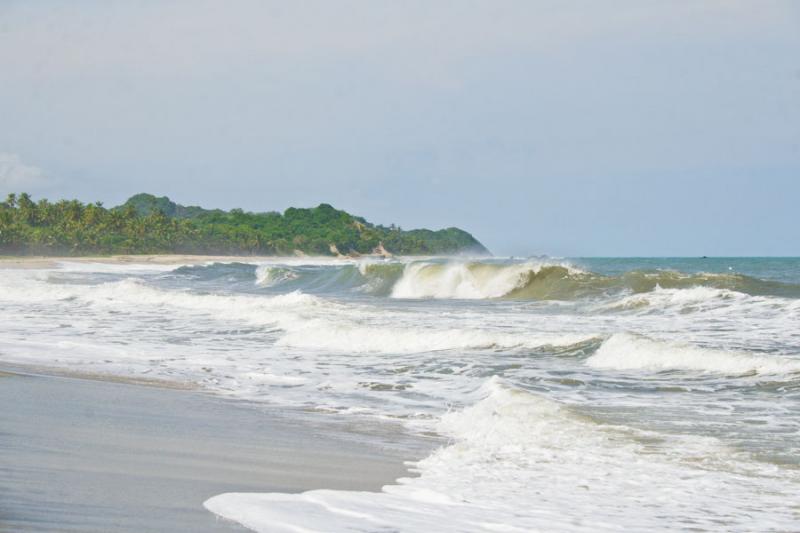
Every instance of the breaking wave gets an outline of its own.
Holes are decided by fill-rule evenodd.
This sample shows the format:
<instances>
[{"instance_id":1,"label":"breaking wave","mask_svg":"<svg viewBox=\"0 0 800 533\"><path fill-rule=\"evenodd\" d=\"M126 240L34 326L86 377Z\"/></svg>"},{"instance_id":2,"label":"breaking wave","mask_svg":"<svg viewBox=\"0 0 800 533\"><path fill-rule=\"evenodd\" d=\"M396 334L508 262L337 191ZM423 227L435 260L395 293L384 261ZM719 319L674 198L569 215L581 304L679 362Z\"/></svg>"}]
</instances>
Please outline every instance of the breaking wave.
<instances>
[{"instance_id":1,"label":"breaking wave","mask_svg":"<svg viewBox=\"0 0 800 533\"><path fill-rule=\"evenodd\" d=\"M383 353L406 354L456 350L542 350L550 348L563 353L580 349L587 344L597 345L603 337L581 334L551 334L520 331L506 332L490 329L458 327L419 328L408 324L392 324L391 318L372 323L373 308L340 303L318 296L296 291L272 295L209 293L167 290L151 286L136 277L89 286L73 284L47 284L36 278L20 278L18 282L5 288L0 299L47 302L68 301L128 312L138 309L142 310L175 309L279 328L278 346L349 353ZM276 270L269 270L271 277Z\"/></svg>"},{"instance_id":2,"label":"breaking wave","mask_svg":"<svg viewBox=\"0 0 800 533\"><path fill-rule=\"evenodd\" d=\"M710 306L729 305L751 301L752 297L744 293L710 287L699 286L677 289L665 289L657 286L651 291L644 293L631 294L599 306L599 310L614 311L621 311L651 309L657 310L666 309L676 309L684 311L694 309L702 309Z\"/></svg>"},{"instance_id":3,"label":"breaking wave","mask_svg":"<svg viewBox=\"0 0 800 533\"><path fill-rule=\"evenodd\" d=\"M705 348L678 342L657 341L646 337L627 333L617 333L608 338L585 363L591 367L601 369L662 371L681 370L737 376L759 374L793 374L800 373L800 359L788 356L770 355L759 355L748 353Z\"/></svg>"},{"instance_id":4,"label":"breaking wave","mask_svg":"<svg viewBox=\"0 0 800 533\"><path fill-rule=\"evenodd\" d=\"M499 298L529 300L570 300L624 294L641 294L663 289L680 290L709 289L747 294L800 298L800 285L763 280L739 274L722 274L706 273L688 274L672 271L633 271L617 276L608 276L585 271L568 264L538 263L524 263L508 265L475 262L471 263L412 263L406 266L401 279L395 284L391 295L395 298L446 298L479 299Z\"/></svg>"},{"instance_id":5,"label":"breaking wave","mask_svg":"<svg viewBox=\"0 0 800 533\"><path fill-rule=\"evenodd\" d=\"M264 287L268 287L278 285L284 282L297 279L299 276L296 272L288 268L269 265L262 265L257 267L255 272L256 280L256 285Z\"/></svg>"},{"instance_id":6,"label":"breaking wave","mask_svg":"<svg viewBox=\"0 0 800 533\"><path fill-rule=\"evenodd\" d=\"M484 261L415 261L411 262L362 260L357 262L317 264L270 264L218 263L196 266L184 266L174 270L172 274L204 281L224 280L235 283L255 282L256 287L272 290L298 290L308 293L358 293L398 299L489 299L572 301L584 299L615 299L606 310L626 310L650 306L655 307L693 300L715 300L734 299L741 295L778 297L800 299L800 285L760 279L736 273L685 273L667 270L631 271L618 275L604 275L580 269L566 262L538 261L503 263Z\"/></svg>"},{"instance_id":7,"label":"breaking wave","mask_svg":"<svg viewBox=\"0 0 800 533\"><path fill-rule=\"evenodd\" d=\"M564 279L578 279L587 273L566 265L553 265L542 263L526 263L507 265L474 262L470 263L421 263L407 264L402 276L394 286L391 294L392 298L435 298L482 299L523 296L519 292L534 285L541 286L541 290L532 291L528 296L532 298L543 299L555 297L557 289L552 282Z\"/></svg>"}]
</instances>

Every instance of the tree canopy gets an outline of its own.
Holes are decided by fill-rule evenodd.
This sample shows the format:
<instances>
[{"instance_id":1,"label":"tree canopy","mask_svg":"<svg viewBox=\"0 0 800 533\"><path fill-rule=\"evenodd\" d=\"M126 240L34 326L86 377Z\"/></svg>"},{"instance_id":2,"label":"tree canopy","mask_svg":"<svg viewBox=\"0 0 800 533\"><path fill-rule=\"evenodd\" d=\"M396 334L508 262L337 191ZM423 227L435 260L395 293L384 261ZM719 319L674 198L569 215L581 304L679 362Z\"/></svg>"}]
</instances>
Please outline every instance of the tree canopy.
<instances>
[{"instance_id":1,"label":"tree canopy","mask_svg":"<svg viewBox=\"0 0 800 533\"><path fill-rule=\"evenodd\" d=\"M108 209L99 202L85 204L77 200L48 201L44 199L34 202L28 193L10 194L0 205L0 254L72 255L103 254L155 254L160 253L284 255L300 252L312 255L331 255L337 250L343 253L370 253L381 244L391 253L406 255L435 255L489 252L472 235L455 227L434 231L424 229L405 231L393 225L388 227L374 224L324 203L314 208L288 208L282 214L277 212L254 213L236 209L228 211L176 204L166 197L158 197L148 194L137 194L120 206Z\"/></svg>"}]
</instances>

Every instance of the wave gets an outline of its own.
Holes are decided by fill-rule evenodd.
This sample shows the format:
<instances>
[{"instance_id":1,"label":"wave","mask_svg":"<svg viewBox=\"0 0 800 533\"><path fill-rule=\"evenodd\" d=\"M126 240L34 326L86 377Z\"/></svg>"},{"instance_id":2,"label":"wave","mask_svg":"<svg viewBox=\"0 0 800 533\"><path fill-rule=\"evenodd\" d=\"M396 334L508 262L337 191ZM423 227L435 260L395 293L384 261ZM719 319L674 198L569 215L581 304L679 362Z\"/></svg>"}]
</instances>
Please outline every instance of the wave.
<instances>
[{"instance_id":1,"label":"wave","mask_svg":"<svg viewBox=\"0 0 800 533\"><path fill-rule=\"evenodd\" d=\"M699 286L677 289L666 289L656 286L651 292L628 295L614 301L600 305L597 309L609 311L618 311L652 309L658 310L675 309L682 311L712 307L727 304L750 302L752 297L744 293L709 287Z\"/></svg>"},{"instance_id":2,"label":"wave","mask_svg":"<svg viewBox=\"0 0 800 533\"><path fill-rule=\"evenodd\" d=\"M610 426L587 416L569 406L512 386L493 376L481 387L478 399L471 406L444 414L437 430L451 441L414 465L419 477L402 479L378 492L315 490L297 494L271 493L231 493L218 495L203 503L208 510L257 531L445 531L583 531L655 530L677 522L710 531L745 530L755 523L768 523L776 529L791 529L795 523L796 479L756 474L748 478L739 474L739 468L760 468L714 438L654 436L623 426ZM741 501L758 501L760 505L742 507ZM714 516L709 519L708 508L714 509Z\"/></svg>"},{"instance_id":3,"label":"wave","mask_svg":"<svg viewBox=\"0 0 800 533\"><path fill-rule=\"evenodd\" d=\"M311 262L307 264L298 262L286 263L261 263L252 264L238 262L183 266L173 270L171 274L178 277L189 277L196 281L220 281L239 283L254 283L258 288L280 290L299 290L306 292L333 293L355 291L380 296L388 295L392 287L402 274L404 264L399 262L360 260L362 261Z\"/></svg>"},{"instance_id":4,"label":"wave","mask_svg":"<svg viewBox=\"0 0 800 533\"><path fill-rule=\"evenodd\" d=\"M300 290L307 293L362 293L380 297L388 296L397 299L487 299L569 301L588 299L615 300L606 306L606 310L626 310L645 307L658 307L661 301L668 305L700 299L719 301L745 295L800 299L800 285L764 280L735 273L685 273L674 271L632 271L617 275L604 275L580 269L568 263L543 260L512 263L477 261L351 261L347 262L267 264L221 263L179 267L171 273L177 276L188 276L200 281L254 282L257 287L273 290ZM657 293L660 297L649 297Z\"/></svg>"},{"instance_id":5,"label":"wave","mask_svg":"<svg viewBox=\"0 0 800 533\"><path fill-rule=\"evenodd\" d=\"M291 269L283 267L268 265L260 265L255 269L256 285L263 287L268 287L278 285L288 281L298 279L299 275L297 272Z\"/></svg>"},{"instance_id":6,"label":"wave","mask_svg":"<svg viewBox=\"0 0 800 533\"><path fill-rule=\"evenodd\" d=\"M101 307L114 307L128 312L140 307L149 310L163 308L180 308L186 310L213 314L224 318L239 319L260 323L274 323L284 316L279 313L283 311L296 313L301 311L320 308L333 309L337 304L316 296L296 291L268 296L216 293L204 293L185 290L171 290L154 287L137 278L126 278L122 280L91 285L55 283L47 283L47 277L36 276L18 276L14 283L3 284L3 289L0 293L0 300L26 303L39 302L75 301Z\"/></svg>"},{"instance_id":7,"label":"wave","mask_svg":"<svg viewBox=\"0 0 800 533\"><path fill-rule=\"evenodd\" d=\"M144 273L159 273L172 271L176 268L174 264L143 263L135 262L108 262L86 261L73 261L63 260L55 262L59 270L67 272L82 273L107 273L111 274L139 272Z\"/></svg>"},{"instance_id":8,"label":"wave","mask_svg":"<svg viewBox=\"0 0 800 533\"><path fill-rule=\"evenodd\" d=\"M279 327L277 346L349 353L384 353L407 354L454 350L545 350L549 348L565 353L583 348L586 343L598 343L600 338L592 335L509 332L475 328L420 328L410 324L392 323L394 315L386 315L376 323L372 323L373 308L341 303L298 291L272 295L203 293L180 290L166 290L148 285L144 280L132 278L90 286L70 284L47 284L41 278L22 278L2 293L0 299L19 299L26 302L75 301L99 307L111 307L129 312L139 309L156 310L173 308L261 325ZM403 322L398 316L394 322Z\"/></svg>"},{"instance_id":9,"label":"wave","mask_svg":"<svg viewBox=\"0 0 800 533\"><path fill-rule=\"evenodd\" d=\"M738 273L711 273L707 272L687 273L671 270L657 270L653 271L631 271L616 277L610 278L618 281L620 285L634 293L643 293L652 291L657 288L666 289L689 289L697 287L704 287L725 290L742 293L754 296L773 296L793 298L800 298L800 284L781 282L761 279Z\"/></svg>"},{"instance_id":10,"label":"wave","mask_svg":"<svg viewBox=\"0 0 800 533\"><path fill-rule=\"evenodd\" d=\"M627 333L617 333L608 338L585 363L591 367L600 369L664 371L675 370L696 371L704 373L714 373L732 376L739 376L759 374L793 374L800 373L800 359L787 356L764 355L704 348L684 343L652 340L646 337Z\"/></svg>"},{"instance_id":11,"label":"wave","mask_svg":"<svg viewBox=\"0 0 800 533\"><path fill-rule=\"evenodd\" d=\"M519 292L536 284L542 289L528 296L543 299L555 296L547 287L551 281L569 278L578 279L586 273L568 265L540 263L525 263L506 265L476 262L468 263L423 263L410 263L406 266L402 276L395 285L390 296L394 298L484 299L522 296Z\"/></svg>"},{"instance_id":12,"label":"wave","mask_svg":"<svg viewBox=\"0 0 800 533\"><path fill-rule=\"evenodd\" d=\"M556 349L561 353L569 353L572 349L578 350L588 343L596 342L598 337L582 335L559 335L515 334L473 329L430 329L361 325L348 322L338 322L328 319L318 319L287 325L286 332L276 343L280 346L352 353L395 353L399 354L422 353L451 350L475 350Z\"/></svg>"},{"instance_id":13,"label":"wave","mask_svg":"<svg viewBox=\"0 0 800 533\"><path fill-rule=\"evenodd\" d=\"M366 293L378 296L388 296L397 282L402 277L405 267L404 263L396 262L386 262L382 263L366 262L361 262L357 267L360 274L366 283L359 289Z\"/></svg>"},{"instance_id":14,"label":"wave","mask_svg":"<svg viewBox=\"0 0 800 533\"><path fill-rule=\"evenodd\" d=\"M173 269L169 274L176 277L183 278L189 278L193 281L216 281L220 280L228 282L244 282L251 281L256 267L251 264L240 262L211 262L209 263L194 265L184 265Z\"/></svg>"},{"instance_id":15,"label":"wave","mask_svg":"<svg viewBox=\"0 0 800 533\"><path fill-rule=\"evenodd\" d=\"M703 273L689 274L672 271L633 271L615 276L608 276L582 270L566 263L528 262L515 264L469 263L409 263L390 294L395 298L472 299L568 300L605 297L623 294L636 295L661 290L683 290L706 289L745 294L800 298L800 285L762 280L739 274L721 273Z\"/></svg>"}]
</instances>

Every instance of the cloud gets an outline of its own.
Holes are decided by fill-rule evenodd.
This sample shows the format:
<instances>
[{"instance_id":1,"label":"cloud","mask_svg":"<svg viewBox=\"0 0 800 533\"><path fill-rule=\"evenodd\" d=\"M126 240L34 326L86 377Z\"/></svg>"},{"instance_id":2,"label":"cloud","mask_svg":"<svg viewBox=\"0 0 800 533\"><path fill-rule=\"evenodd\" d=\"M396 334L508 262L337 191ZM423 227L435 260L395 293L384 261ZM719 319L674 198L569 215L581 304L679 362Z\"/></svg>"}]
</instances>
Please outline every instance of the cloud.
<instances>
[{"instance_id":1,"label":"cloud","mask_svg":"<svg viewBox=\"0 0 800 533\"><path fill-rule=\"evenodd\" d=\"M22 192L41 188L49 184L50 181L40 168L24 163L17 154L5 153L0 152L0 191L7 192Z\"/></svg>"}]
</instances>

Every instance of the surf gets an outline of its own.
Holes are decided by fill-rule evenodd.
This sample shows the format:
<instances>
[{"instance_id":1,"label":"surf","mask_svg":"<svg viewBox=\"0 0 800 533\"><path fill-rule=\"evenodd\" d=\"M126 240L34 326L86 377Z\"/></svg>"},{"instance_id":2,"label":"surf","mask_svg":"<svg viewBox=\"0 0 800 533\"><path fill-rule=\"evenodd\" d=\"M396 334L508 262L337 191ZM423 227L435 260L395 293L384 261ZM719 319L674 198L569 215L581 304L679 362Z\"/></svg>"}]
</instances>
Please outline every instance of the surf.
<instances>
[{"instance_id":1,"label":"surf","mask_svg":"<svg viewBox=\"0 0 800 533\"><path fill-rule=\"evenodd\" d=\"M713 438L667 440L658 450L647 444L648 435L632 428L608 425L564 403L553 401L492 376L477 390L474 404L442 415L436 429L451 441L412 466L417 477L401 478L378 493L329 490L316 490L298 494L272 493L228 493L215 496L203 503L208 510L260 532L287 531L347 531L353 529L412 531L606 531L658 529L668 519L711 531L745 530L756 520L779 529L791 528L795 518L793 498L799 482L797 474L774 480L768 466L744 479L738 472L740 456ZM753 498L768 504L744 509L739 503ZM713 518L708 517L707 508L715 509Z\"/></svg>"},{"instance_id":2,"label":"surf","mask_svg":"<svg viewBox=\"0 0 800 533\"><path fill-rule=\"evenodd\" d=\"M608 370L631 370L657 372L677 370L737 376L750 375L796 375L800 378L800 359L796 357L775 355L760 355L738 351L732 351L700 347L687 343L672 341L658 341L645 336L628 333L617 333L604 341L593 355L587 359L586 364L594 368Z\"/></svg>"}]
</instances>

